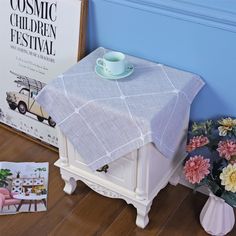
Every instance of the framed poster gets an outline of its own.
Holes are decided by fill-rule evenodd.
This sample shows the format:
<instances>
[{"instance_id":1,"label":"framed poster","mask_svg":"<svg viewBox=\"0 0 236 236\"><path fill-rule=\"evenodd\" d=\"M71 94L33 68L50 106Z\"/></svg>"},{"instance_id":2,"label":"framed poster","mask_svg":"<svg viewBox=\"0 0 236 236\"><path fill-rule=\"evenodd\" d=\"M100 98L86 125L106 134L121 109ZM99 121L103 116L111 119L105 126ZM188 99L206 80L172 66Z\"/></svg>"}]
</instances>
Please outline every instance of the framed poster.
<instances>
[{"instance_id":1,"label":"framed poster","mask_svg":"<svg viewBox=\"0 0 236 236\"><path fill-rule=\"evenodd\" d=\"M0 43L0 79L1 83L0 96L0 122L16 129L56 147L58 147L55 123L49 115L35 102L34 98L43 87L52 79L56 77L84 56L85 44L85 34L87 11L87 0L1 0L0 17L0 28L1 32Z\"/></svg>"}]
</instances>

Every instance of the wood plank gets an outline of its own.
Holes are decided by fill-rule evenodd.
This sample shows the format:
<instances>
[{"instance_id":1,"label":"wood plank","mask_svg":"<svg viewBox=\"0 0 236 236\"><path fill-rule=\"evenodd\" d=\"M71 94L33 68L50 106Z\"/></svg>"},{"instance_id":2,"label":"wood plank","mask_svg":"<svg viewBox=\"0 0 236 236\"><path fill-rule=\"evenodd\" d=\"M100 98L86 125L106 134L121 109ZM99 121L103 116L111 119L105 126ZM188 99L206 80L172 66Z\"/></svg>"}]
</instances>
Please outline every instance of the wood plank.
<instances>
[{"instance_id":1,"label":"wood plank","mask_svg":"<svg viewBox=\"0 0 236 236\"><path fill-rule=\"evenodd\" d=\"M114 236L112 235L120 236L127 235L133 231L136 226L135 222L136 220L136 209L131 205L127 205L112 223L111 223L103 234L103 236Z\"/></svg>"},{"instance_id":2,"label":"wood plank","mask_svg":"<svg viewBox=\"0 0 236 236\"><path fill-rule=\"evenodd\" d=\"M183 232L187 232L188 235L204 236L208 235L201 226L200 224L200 220L199 219L200 213L208 197L207 196L200 193L195 193L197 194L192 194L187 197L186 199L177 210L175 213L165 226L163 230L160 234L156 234L159 236L170 236L168 235L178 236L182 235ZM231 232L226 235L231 236L236 235L236 225L234 225L234 227ZM235 212L236 214L236 210L234 210Z\"/></svg>"},{"instance_id":3,"label":"wood plank","mask_svg":"<svg viewBox=\"0 0 236 236\"><path fill-rule=\"evenodd\" d=\"M175 212L172 216L168 221L162 231L158 234L156 235L161 236L178 236L182 235L180 233L186 232L187 235L202 236L206 236L208 235L202 228L200 224L199 219L200 212L205 203L208 197L200 193L195 193L197 194L190 194Z\"/></svg>"},{"instance_id":4,"label":"wood plank","mask_svg":"<svg viewBox=\"0 0 236 236\"><path fill-rule=\"evenodd\" d=\"M110 224L120 213L124 208L126 204L123 200L117 199L113 199L102 196L92 191L90 191L88 195L80 202L76 205L72 213L67 216L64 221L59 224L49 235L54 235L58 236L71 235L69 236L78 235L101 235Z\"/></svg>"},{"instance_id":5,"label":"wood plank","mask_svg":"<svg viewBox=\"0 0 236 236\"><path fill-rule=\"evenodd\" d=\"M70 214L76 205L87 195L90 190L87 186L82 183L79 183L77 188L74 194L72 195L68 195L64 193L63 192L61 187L59 188L59 195L62 195L60 199L57 202L55 198L58 194L58 193L54 192L50 192L49 197L49 201L51 196L52 201L53 199L54 204L49 202L49 206L48 211L40 220L38 220L36 224L31 224L22 235L29 236L34 235L38 235L38 232L40 232L40 235L48 235L50 231L51 231L59 224L64 221L68 214ZM55 186L56 183L55 182L53 186ZM64 184L63 182L63 186L64 188Z\"/></svg>"},{"instance_id":6,"label":"wood plank","mask_svg":"<svg viewBox=\"0 0 236 236\"><path fill-rule=\"evenodd\" d=\"M28 140L14 134L10 136L12 137L8 137L7 140L3 140L0 144L1 149L0 156L0 160L3 161L29 161L33 161L37 160L41 155L42 157L42 152L47 152L47 149L32 142ZM0 130L1 134L5 134L7 132L5 130L0 128ZM51 152L50 152L49 156L53 153ZM47 157L44 159L47 160ZM57 158L53 159L56 160L56 159Z\"/></svg>"},{"instance_id":7,"label":"wood plank","mask_svg":"<svg viewBox=\"0 0 236 236\"><path fill-rule=\"evenodd\" d=\"M64 183L60 176L59 169L52 164L58 159L58 154L48 149L8 131L0 128L0 161L14 161L18 162L27 161L46 161L50 163L49 182L48 211L40 213L23 213L16 215L0 216L0 235L10 236L21 235L33 235L37 236L52 235L60 236L69 235L71 236L76 235L88 236L92 235L117 236L133 236L137 235L144 236L175 236L190 235L203 236L207 235L202 228L199 222L199 215L201 210L208 197L199 193L193 195L192 190L180 185L175 187L169 185L161 191L154 200L151 210L149 214L150 222L148 226L143 230L135 226L136 210L132 205L127 205L123 200L106 198L92 191L84 184L79 182L78 187L73 195L68 195L63 192ZM236 225L228 235L231 236L236 235Z\"/></svg>"},{"instance_id":8,"label":"wood plank","mask_svg":"<svg viewBox=\"0 0 236 236\"><path fill-rule=\"evenodd\" d=\"M57 153L59 152L57 147L55 147L45 142L44 142L41 140L29 135L18 130L12 127L6 125L2 123L0 123L0 132L1 134L2 130L10 131L10 133L14 134L23 138L30 141L40 145Z\"/></svg>"},{"instance_id":9,"label":"wood plank","mask_svg":"<svg viewBox=\"0 0 236 236\"><path fill-rule=\"evenodd\" d=\"M11 139L16 135L14 135L6 130L0 127L0 144L2 145L7 141L9 140L7 139Z\"/></svg>"},{"instance_id":10,"label":"wood plank","mask_svg":"<svg viewBox=\"0 0 236 236\"><path fill-rule=\"evenodd\" d=\"M181 185L177 185L176 187L170 186L172 185L168 185L163 189L162 189L154 200L150 211L149 216L150 221L146 228L144 229L143 229L136 227L128 235L132 236L135 235L143 236L147 235L149 236L156 235L163 230L163 226L164 227L166 223L176 210L186 198L190 193L191 195L192 190Z\"/></svg>"}]
</instances>

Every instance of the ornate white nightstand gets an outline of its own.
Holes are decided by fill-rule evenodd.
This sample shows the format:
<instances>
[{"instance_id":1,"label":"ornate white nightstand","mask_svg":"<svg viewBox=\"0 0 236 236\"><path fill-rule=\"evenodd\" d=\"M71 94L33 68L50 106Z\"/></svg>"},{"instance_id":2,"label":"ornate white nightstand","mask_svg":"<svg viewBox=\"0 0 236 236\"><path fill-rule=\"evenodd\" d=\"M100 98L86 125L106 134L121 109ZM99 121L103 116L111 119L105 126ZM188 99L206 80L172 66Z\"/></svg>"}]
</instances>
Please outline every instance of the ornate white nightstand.
<instances>
[{"instance_id":1,"label":"ornate white nightstand","mask_svg":"<svg viewBox=\"0 0 236 236\"><path fill-rule=\"evenodd\" d=\"M178 176L174 176L175 171L180 167L185 156L186 132L188 125L188 120L189 116L187 113L186 117L185 128L182 133L182 137L179 150L172 160L166 158L150 143L109 164L108 173L92 172L89 168L84 165L80 156L68 139L64 135L58 128L59 140L59 147L60 159L54 164L60 168L61 175L65 183L64 191L69 194L73 193L76 187L76 181L80 180L98 193L111 198L120 198L125 200L128 204L131 203L137 210L136 224L143 229L149 222L148 214L153 200L160 190L165 187L168 182L175 184L178 184Z\"/></svg>"},{"instance_id":2,"label":"ornate white nightstand","mask_svg":"<svg viewBox=\"0 0 236 236\"><path fill-rule=\"evenodd\" d=\"M157 194L168 182L173 174L181 164L185 154L186 133L189 119L189 112L192 101L204 84L199 76L157 63L126 55L127 61L133 65L134 73L127 78L120 80L112 80L100 78L94 71L97 58L102 57L108 50L104 48L98 48L55 80L48 84L40 93L36 99L39 103L58 124L60 158L55 164L60 168L62 177L66 183L64 191L70 194L75 190L77 180L81 180L96 192L109 197L124 199L128 203L133 204L137 209L137 217L136 224L143 229L148 223L148 215L153 199ZM106 163L109 167L106 174L95 171Z\"/></svg>"}]
</instances>

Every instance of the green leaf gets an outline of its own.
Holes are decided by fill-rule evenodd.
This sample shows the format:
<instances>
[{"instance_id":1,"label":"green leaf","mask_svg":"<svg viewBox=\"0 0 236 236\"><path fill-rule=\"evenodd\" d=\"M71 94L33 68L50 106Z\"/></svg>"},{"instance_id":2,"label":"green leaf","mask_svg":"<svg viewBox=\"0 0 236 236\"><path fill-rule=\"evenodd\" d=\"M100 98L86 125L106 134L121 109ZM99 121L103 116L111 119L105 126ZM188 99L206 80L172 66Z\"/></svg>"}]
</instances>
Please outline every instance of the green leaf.
<instances>
[{"instance_id":1,"label":"green leaf","mask_svg":"<svg viewBox=\"0 0 236 236\"><path fill-rule=\"evenodd\" d=\"M0 179L2 179L7 178L7 177L12 175L11 171L8 169L0 169Z\"/></svg>"},{"instance_id":2,"label":"green leaf","mask_svg":"<svg viewBox=\"0 0 236 236\"><path fill-rule=\"evenodd\" d=\"M204 178L199 184L195 184L194 187L193 192L196 193L197 189L198 189L203 186L207 184L206 183L204 180Z\"/></svg>"},{"instance_id":3,"label":"green leaf","mask_svg":"<svg viewBox=\"0 0 236 236\"><path fill-rule=\"evenodd\" d=\"M236 125L234 128L233 126L232 132L235 137L236 135Z\"/></svg>"},{"instance_id":4,"label":"green leaf","mask_svg":"<svg viewBox=\"0 0 236 236\"><path fill-rule=\"evenodd\" d=\"M225 200L225 202L232 206L232 207L236 207L236 194L228 191L225 191L221 196L221 198Z\"/></svg>"},{"instance_id":5,"label":"green leaf","mask_svg":"<svg viewBox=\"0 0 236 236\"><path fill-rule=\"evenodd\" d=\"M208 186L212 193L219 197L220 197L223 191L219 185L214 181L209 179L205 180L207 181L206 184Z\"/></svg>"}]
</instances>

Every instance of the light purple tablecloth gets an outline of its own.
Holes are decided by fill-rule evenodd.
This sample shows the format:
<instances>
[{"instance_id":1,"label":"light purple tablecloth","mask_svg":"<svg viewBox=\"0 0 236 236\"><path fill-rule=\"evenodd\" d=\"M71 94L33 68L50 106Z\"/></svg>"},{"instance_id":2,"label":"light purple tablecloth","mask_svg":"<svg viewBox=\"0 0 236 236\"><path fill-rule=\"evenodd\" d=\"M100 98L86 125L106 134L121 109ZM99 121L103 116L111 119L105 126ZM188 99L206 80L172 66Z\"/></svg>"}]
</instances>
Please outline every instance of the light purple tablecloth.
<instances>
[{"instance_id":1,"label":"light purple tablecloth","mask_svg":"<svg viewBox=\"0 0 236 236\"><path fill-rule=\"evenodd\" d=\"M109 80L103 79L96 75L94 68L96 64L96 59L109 50L102 48L98 48L70 69L47 85L44 88L36 98L37 102L43 107L56 122L62 131L76 148L84 161L84 164L95 170L108 163L113 161L146 144L152 141L156 146L156 148L168 158L172 158L178 149L183 128L184 124L184 118L189 111L192 101L204 84L200 77L194 74L151 62L127 55L127 60L134 65L134 73L130 76L126 78L118 80Z\"/></svg>"}]
</instances>

